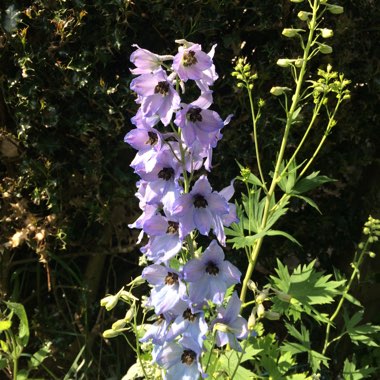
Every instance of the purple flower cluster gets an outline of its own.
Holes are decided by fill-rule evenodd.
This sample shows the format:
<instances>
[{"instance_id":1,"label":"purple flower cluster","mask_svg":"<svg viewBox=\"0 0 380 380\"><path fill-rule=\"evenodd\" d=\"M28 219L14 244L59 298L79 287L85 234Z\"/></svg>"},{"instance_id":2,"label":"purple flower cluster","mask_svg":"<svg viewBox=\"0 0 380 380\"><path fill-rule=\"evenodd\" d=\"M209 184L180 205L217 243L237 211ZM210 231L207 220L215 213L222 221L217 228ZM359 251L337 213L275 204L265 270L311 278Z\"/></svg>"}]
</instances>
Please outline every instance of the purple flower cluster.
<instances>
[{"instance_id":1,"label":"purple flower cluster","mask_svg":"<svg viewBox=\"0 0 380 380\"><path fill-rule=\"evenodd\" d=\"M152 354L153 360L165 369L167 379L198 379L203 373L201 363L204 341L209 333L214 329L216 345L223 346L227 344L238 351L240 347L237 340L247 336L247 322L239 315L240 303L235 291L225 306L225 296L227 289L240 281L241 272L232 264L225 260L222 248L225 244L224 228L237 220L235 207L229 201L233 194L233 184L219 192L213 190L206 175L196 175L199 169L211 170L213 149L222 136L221 130L230 121L230 115L225 121L214 111L209 109L213 102L211 86L218 77L213 63L214 45L209 53L203 52L201 46L184 40L179 40L180 48L175 56L160 56L137 46L131 57L131 61L136 67L130 71L138 76L132 80L130 88L137 94L136 103L141 105L131 121L137 127L125 135L125 141L138 151L130 166L140 177L136 194L142 214L130 227L141 229L139 241L146 235L148 243L140 250L152 264L143 269L142 277L153 287L146 306L153 308L157 318L141 341L153 340L154 348ZM195 234L208 235L212 232L215 237L201 255L196 248ZM199 92L198 98L191 102L184 102L185 88L192 80ZM205 313L213 303L218 309L214 308Z\"/></svg>"}]
</instances>

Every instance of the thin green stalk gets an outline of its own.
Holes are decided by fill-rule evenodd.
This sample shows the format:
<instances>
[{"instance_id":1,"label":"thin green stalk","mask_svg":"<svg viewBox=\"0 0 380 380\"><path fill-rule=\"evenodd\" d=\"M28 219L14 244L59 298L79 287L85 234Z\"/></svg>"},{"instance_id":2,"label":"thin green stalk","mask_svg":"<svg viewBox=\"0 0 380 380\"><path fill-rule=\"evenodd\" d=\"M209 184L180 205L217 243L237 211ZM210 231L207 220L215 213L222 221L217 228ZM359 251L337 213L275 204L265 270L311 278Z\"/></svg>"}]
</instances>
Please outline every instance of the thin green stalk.
<instances>
[{"instance_id":1,"label":"thin green stalk","mask_svg":"<svg viewBox=\"0 0 380 380\"><path fill-rule=\"evenodd\" d=\"M280 175L280 177L282 177L295 159L300 150L304 143L316 120L318 115L324 99L325 99L325 96L323 96L317 106L314 110L312 118L302 138L295 151L282 171Z\"/></svg>"},{"instance_id":2,"label":"thin green stalk","mask_svg":"<svg viewBox=\"0 0 380 380\"><path fill-rule=\"evenodd\" d=\"M246 348L248 344L248 339L245 339L244 343L244 347L242 348L242 352L240 354L238 358L238 361L232 374L230 378L232 380L233 380L239 367L243 357L245 353Z\"/></svg>"},{"instance_id":3,"label":"thin green stalk","mask_svg":"<svg viewBox=\"0 0 380 380\"><path fill-rule=\"evenodd\" d=\"M272 182L266 197L261 226L261 230L264 230L269 216L269 210L273 195L280 178L279 174L285 151L291 126L293 121L293 116L300 99L300 95L306 70L307 64L316 26L316 22L319 5L319 0L314 0L312 8L312 17L310 21L310 30L306 46L304 51L302 64L297 81L297 84L290 109L287 115L287 120L284 133L273 176ZM248 282L252 275L264 238L264 236L255 242L244 280L240 297L242 303L244 305L247 291Z\"/></svg>"},{"instance_id":4,"label":"thin green stalk","mask_svg":"<svg viewBox=\"0 0 380 380\"><path fill-rule=\"evenodd\" d=\"M257 163L260 177L262 183L265 191L267 191L263 174L261 164L259 149L257 134L257 121L258 117L256 116L254 108L254 104L252 96L252 90L249 88L247 88L249 99L252 118L253 130L253 136L255 148L256 158Z\"/></svg>"},{"instance_id":5,"label":"thin green stalk","mask_svg":"<svg viewBox=\"0 0 380 380\"><path fill-rule=\"evenodd\" d=\"M299 177L302 177L310 166L321 149L328 135L328 134L333 126L333 123L335 123L335 116L338 109L342 101L343 100L339 99L335 107L332 117L329 118L329 120L328 124L326 128L326 131L319 144L312 156L301 172Z\"/></svg>"},{"instance_id":6,"label":"thin green stalk","mask_svg":"<svg viewBox=\"0 0 380 380\"><path fill-rule=\"evenodd\" d=\"M207 373L208 367L209 367L212 354L212 351L215 344L216 338L216 331L214 331L213 334L212 338L212 342L211 347L209 352L209 356L208 356L206 365L205 370L204 372Z\"/></svg>"},{"instance_id":7,"label":"thin green stalk","mask_svg":"<svg viewBox=\"0 0 380 380\"><path fill-rule=\"evenodd\" d=\"M322 352L322 356L325 354L328 347L333 341L333 340L329 342L330 332L332 323L339 314L347 295L358 272L363 260L367 250L367 247L369 243L369 238L364 245L357 261L354 262L353 269L351 276L343 292L339 302L334 312L330 318L329 317L329 322L326 327L326 331L324 345Z\"/></svg>"}]
</instances>

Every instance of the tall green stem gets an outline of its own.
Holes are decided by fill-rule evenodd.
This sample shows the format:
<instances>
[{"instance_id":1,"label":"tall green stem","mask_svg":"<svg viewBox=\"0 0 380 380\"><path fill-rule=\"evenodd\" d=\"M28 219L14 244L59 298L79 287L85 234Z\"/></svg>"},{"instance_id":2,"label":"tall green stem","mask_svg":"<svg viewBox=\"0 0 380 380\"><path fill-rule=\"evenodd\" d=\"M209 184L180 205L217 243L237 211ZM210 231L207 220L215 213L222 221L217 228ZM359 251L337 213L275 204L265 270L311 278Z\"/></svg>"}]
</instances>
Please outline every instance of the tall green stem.
<instances>
[{"instance_id":1,"label":"tall green stem","mask_svg":"<svg viewBox=\"0 0 380 380\"><path fill-rule=\"evenodd\" d=\"M275 168L271 185L267 194L263 214L261 225L261 230L264 230L268 219L272 198L277 185L281 177L279 175L281 164L282 163L286 147L291 126L293 122L293 116L297 108L300 99L300 95L303 83L310 51L313 41L314 34L316 29L317 16L319 5L319 0L314 0L312 8L312 16L309 27L310 28L307 43L304 50L302 64L297 81L296 89L292 99L292 103L287 116L287 120L283 137ZM250 258L245 277L243 281L240 298L244 305L246 296L248 284L253 272L263 241L264 237L258 239L253 247Z\"/></svg>"}]
</instances>

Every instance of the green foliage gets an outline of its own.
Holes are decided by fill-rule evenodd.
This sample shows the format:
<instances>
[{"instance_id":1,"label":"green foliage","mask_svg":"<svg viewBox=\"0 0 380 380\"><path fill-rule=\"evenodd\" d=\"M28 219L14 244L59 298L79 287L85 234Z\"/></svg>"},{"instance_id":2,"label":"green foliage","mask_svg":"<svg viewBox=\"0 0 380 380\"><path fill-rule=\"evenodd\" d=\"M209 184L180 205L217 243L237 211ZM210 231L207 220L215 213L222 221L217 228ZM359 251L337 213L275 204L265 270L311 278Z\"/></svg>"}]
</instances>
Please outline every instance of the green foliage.
<instances>
[{"instance_id":1,"label":"green foliage","mask_svg":"<svg viewBox=\"0 0 380 380\"><path fill-rule=\"evenodd\" d=\"M326 322L327 318L325 314L319 312L314 306L332 303L335 297L341 294L340 288L344 285L345 280L335 281L331 281L332 274L324 275L314 269L315 260L307 265L299 265L290 276L287 266L286 268L278 259L276 272L278 276L271 276L271 280L272 286L282 292L291 296L290 304L281 301L278 297L274 299L274 310L284 314L296 321L300 320L303 312L320 322Z\"/></svg>"}]
</instances>

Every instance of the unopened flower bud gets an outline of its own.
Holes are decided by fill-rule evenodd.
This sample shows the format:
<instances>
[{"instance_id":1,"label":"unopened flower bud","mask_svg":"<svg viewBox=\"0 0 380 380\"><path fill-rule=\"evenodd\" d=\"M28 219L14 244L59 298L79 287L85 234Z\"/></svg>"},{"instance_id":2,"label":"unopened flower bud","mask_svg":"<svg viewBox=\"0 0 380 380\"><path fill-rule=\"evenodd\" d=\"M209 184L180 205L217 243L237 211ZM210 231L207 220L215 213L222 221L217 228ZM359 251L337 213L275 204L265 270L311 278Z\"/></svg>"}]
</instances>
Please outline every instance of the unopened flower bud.
<instances>
[{"instance_id":1,"label":"unopened flower bud","mask_svg":"<svg viewBox=\"0 0 380 380\"><path fill-rule=\"evenodd\" d=\"M141 276L138 276L131 281L128 285L128 286L132 286L133 285L135 287L141 285L145 283L145 279L140 275Z\"/></svg>"},{"instance_id":2,"label":"unopened flower bud","mask_svg":"<svg viewBox=\"0 0 380 380\"><path fill-rule=\"evenodd\" d=\"M319 47L319 51L323 54L331 54L333 50L331 46L324 44L320 44Z\"/></svg>"},{"instance_id":3,"label":"unopened flower bud","mask_svg":"<svg viewBox=\"0 0 380 380\"><path fill-rule=\"evenodd\" d=\"M304 60L301 58L297 58L294 63L294 65L298 68L302 67Z\"/></svg>"},{"instance_id":4,"label":"unopened flower bud","mask_svg":"<svg viewBox=\"0 0 380 380\"><path fill-rule=\"evenodd\" d=\"M270 311L265 311L264 316L264 318L271 320L279 320L281 316L279 313Z\"/></svg>"},{"instance_id":5,"label":"unopened flower bud","mask_svg":"<svg viewBox=\"0 0 380 380\"><path fill-rule=\"evenodd\" d=\"M283 29L282 33L285 37L292 38L296 36L301 32L304 32L304 30L300 29L287 28Z\"/></svg>"},{"instance_id":6,"label":"unopened flower bud","mask_svg":"<svg viewBox=\"0 0 380 380\"><path fill-rule=\"evenodd\" d=\"M105 330L102 335L103 335L103 337L107 339L116 337L121 333L118 331L116 331L112 329L107 329L109 330Z\"/></svg>"},{"instance_id":7,"label":"unopened flower bud","mask_svg":"<svg viewBox=\"0 0 380 380\"><path fill-rule=\"evenodd\" d=\"M327 9L330 13L335 14L342 14L344 12L344 8L342 6L327 4Z\"/></svg>"},{"instance_id":8,"label":"unopened flower bud","mask_svg":"<svg viewBox=\"0 0 380 380\"><path fill-rule=\"evenodd\" d=\"M278 66L283 67L289 67L291 65L292 61L289 59L278 59L276 63L277 63Z\"/></svg>"},{"instance_id":9,"label":"unopened flower bud","mask_svg":"<svg viewBox=\"0 0 380 380\"><path fill-rule=\"evenodd\" d=\"M256 298L255 299L255 300L257 304L262 304L260 303L264 302L268 295L266 291L262 291L264 292L260 292Z\"/></svg>"},{"instance_id":10,"label":"unopened flower bud","mask_svg":"<svg viewBox=\"0 0 380 380\"><path fill-rule=\"evenodd\" d=\"M124 290L123 289L120 295L120 298L123 300L128 302L132 300L137 301L138 301L138 298L134 296L131 292Z\"/></svg>"},{"instance_id":11,"label":"unopened flower bud","mask_svg":"<svg viewBox=\"0 0 380 380\"><path fill-rule=\"evenodd\" d=\"M372 252L368 252L369 257L372 258L376 258L376 254L375 253L371 251Z\"/></svg>"},{"instance_id":12,"label":"unopened flower bud","mask_svg":"<svg viewBox=\"0 0 380 380\"><path fill-rule=\"evenodd\" d=\"M280 87L276 86L271 88L270 93L275 96L279 96L283 94L287 91L290 91L291 89L287 87Z\"/></svg>"},{"instance_id":13,"label":"unopened flower bud","mask_svg":"<svg viewBox=\"0 0 380 380\"><path fill-rule=\"evenodd\" d=\"M321 34L322 38L330 38L332 37L334 33L333 34L333 30L325 28L321 29Z\"/></svg>"},{"instance_id":14,"label":"unopened flower bud","mask_svg":"<svg viewBox=\"0 0 380 380\"><path fill-rule=\"evenodd\" d=\"M257 286L255 282L251 280L249 280L247 285L248 289L252 291L256 291L258 290ZM241 171L243 178L248 178L250 174L251 173L249 169L243 168ZM247 173L244 176L243 172L246 171L245 173Z\"/></svg>"},{"instance_id":15,"label":"unopened flower bud","mask_svg":"<svg viewBox=\"0 0 380 380\"><path fill-rule=\"evenodd\" d=\"M297 16L300 20L305 21L307 21L312 15L312 13L311 12L301 11L299 12L298 12Z\"/></svg>"},{"instance_id":16,"label":"unopened flower bud","mask_svg":"<svg viewBox=\"0 0 380 380\"><path fill-rule=\"evenodd\" d=\"M249 331L253 330L256 324L256 318L255 313L251 313L248 319L247 326Z\"/></svg>"},{"instance_id":17,"label":"unopened flower bud","mask_svg":"<svg viewBox=\"0 0 380 380\"><path fill-rule=\"evenodd\" d=\"M119 319L121 320L118 320L112 324L112 330L113 330L117 331L124 328L126 324L126 321L123 319Z\"/></svg>"},{"instance_id":18,"label":"unopened flower bud","mask_svg":"<svg viewBox=\"0 0 380 380\"><path fill-rule=\"evenodd\" d=\"M265 309L263 304L259 304L257 307L257 315L260 319L261 318L263 317L265 313Z\"/></svg>"},{"instance_id":19,"label":"unopened flower bud","mask_svg":"<svg viewBox=\"0 0 380 380\"><path fill-rule=\"evenodd\" d=\"M363 229L363 233L366 235L370 234L370 229L368 227L364 227Z\"/></svg>"},{"instance_id":20,"label":"unopened flower bud","mask_svg":"<svg viewBox=\"0 0 380 380\"><path fill-rule=\"evenodd\" d=\"M282 301L290 303L289 302L291 301L292 297L292 296L286 293L282 292L276 292L277 297Z\"/></svg>"},{"instance_id":21,"label":"unopened flower bud","mask_svg":"<svg viewBox=\"0 0 380 380\"><path fill-rule=\"evenodd\" d=\"M130 322L134 317L136 310L135 306L133 304L129 310L128 310L124 319L126 322Z\"/></svg>"}]
</instances>

